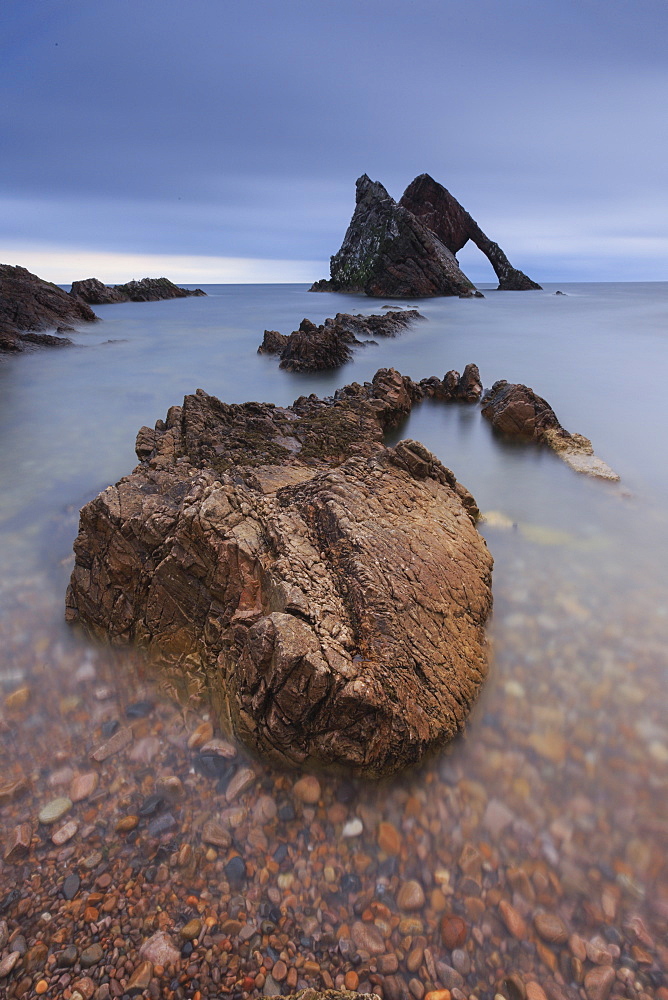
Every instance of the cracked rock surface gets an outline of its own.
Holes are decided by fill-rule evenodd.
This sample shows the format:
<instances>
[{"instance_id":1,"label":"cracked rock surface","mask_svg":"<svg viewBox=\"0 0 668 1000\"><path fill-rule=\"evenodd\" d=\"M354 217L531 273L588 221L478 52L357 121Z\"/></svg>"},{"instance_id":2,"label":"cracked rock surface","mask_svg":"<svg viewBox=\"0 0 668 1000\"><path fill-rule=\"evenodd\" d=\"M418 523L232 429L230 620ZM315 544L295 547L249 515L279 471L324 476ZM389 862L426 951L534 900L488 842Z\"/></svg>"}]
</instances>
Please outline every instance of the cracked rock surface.
<instances>
[{"instance_id":1,"label":"cracked rock surface","mask_svg":"<svg viewBox=\"0 0 668 1000\"><path fill-rule=\"evenodd\" d=\"M113 641L142 643L185 670L204 669L218 713L244 743L271 759L287 764L339 766L377 777L419 760L428 749L453 737L461 729L486 673L484 626L491 607L491 556L475 527L476 503L450 471L419 443L405 439L392 449L383 447L383 432L407 415L416 400L435 395L433 379L417 384L393 370L381 369L370 384L346 386L331 398L301 397L289 408L260 403L226 404L198 389L153 429L141 428L136 442L140 466L83 508L67 605L68 618Z\"/></svg>"}]
</instances>

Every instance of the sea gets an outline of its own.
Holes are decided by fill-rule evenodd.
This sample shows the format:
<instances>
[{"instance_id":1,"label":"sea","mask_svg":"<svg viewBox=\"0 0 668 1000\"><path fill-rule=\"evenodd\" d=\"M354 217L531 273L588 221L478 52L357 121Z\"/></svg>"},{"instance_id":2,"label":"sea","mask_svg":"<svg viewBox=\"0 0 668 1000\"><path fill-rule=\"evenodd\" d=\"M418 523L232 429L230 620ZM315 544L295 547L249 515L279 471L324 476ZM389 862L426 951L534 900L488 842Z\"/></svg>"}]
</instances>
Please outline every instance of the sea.
<instances>
[{"instance_id":1,"label":"sea","mask_svg":"<svg viewBox=\"0 0 668 1000\"><path fill-rule=\"evenodd\" d=\"M611 926L621 938L621 959L644 968L619 929L637 913L656 940L668 917L668 451L668 283L548 283L542 292L501 292L483 286L483 299L442 298L398 303L331 293L310 294L305 285L205 285L206 297L95 307L101 322L77 329L70 349L37 349L0 360L0 702L22 687L47 693L55 705L85 664L116 691L136 689L134 651L110 652L64 625L64 603L80 506L135 467L134 436L199 387L227 402L258 400L286 405L302 394L330 395L342 385L369 380L380 367L393 367L417 380L477 363L485 388L500 379L526 384L551 404L563 426L590 438L596 453L620 475L619 483L597 480L575 473L554 454L535 445L510 443L495 436L477 406L423 403L387 438L390 444L405 436L424 442L473 494L485 517L479 525L494 558L489 677L464 733L427 767L366 792L378 816L408 833L406 800L437 806L443 841L433 835L419 854L427 884L443 866L443 842L453 844L450 890L458 901L458 851L471 842L483 857L483 872L523 871L560 913L591 935ZM343 369L316 375L281 372L276 358L256 353L266 328L289 334L305 316L317 323L339 312L378 313L383 305L417 307L424 317L399 336L361 347ZM78 714L41 717L43 697L26 706L3 744L1 766L31 771L31 746L45 726L60 767L75 743L91 743ZM49 769L42 763L32 778L35 797L45 801ZM160 693L160 674L142 673L142 689ZM514 884L507 891L520 913L527 900Z\"/></svg>"}]
</instances>

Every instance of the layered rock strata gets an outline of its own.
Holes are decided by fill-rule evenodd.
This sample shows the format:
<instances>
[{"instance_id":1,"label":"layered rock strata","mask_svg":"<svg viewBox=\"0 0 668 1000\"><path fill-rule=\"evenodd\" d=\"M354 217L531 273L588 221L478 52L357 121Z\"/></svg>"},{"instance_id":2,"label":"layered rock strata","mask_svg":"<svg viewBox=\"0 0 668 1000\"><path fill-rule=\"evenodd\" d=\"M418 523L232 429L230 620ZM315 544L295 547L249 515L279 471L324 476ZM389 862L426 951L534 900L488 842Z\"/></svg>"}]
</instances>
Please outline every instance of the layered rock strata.
<instances>
[{"instance_id":1,"label":"layered rock strata","mask_svg":"<svg viewBox=\"0 0 668 1000\"><path fill-rule=\"evenodd\" d=\"M92 305L111 304L130 301L136 302L151 301L206 295L202 289L189 290L178 286L165 277L159 278L147 278L139 280L134 280L121 285L109 286L104 285L99 279L91 278L73 282L71 288L70 295L80 298Z\"/></svg>"},{"instance_id":2,"label":"layered rock strata","mask_svg":"<svg viewBox=\"0 0 668 1000\"><path fill-rule=\"evenodd\" d=\"M97 317L86 303L69 295L56 285L46 281L22 267L2 264L0 268L0 351L13 353L23 351L28 345L59 346L71 344L69 339L40 332L49 329L65 332L72 330L74 324L96 321Z\"/></svg>"},{"instance_id":3,"label":"layered rock strata","mask_svg":"<svg viewBox=\"0 0 668 1000\"><path fill-rule=\"evenodd\" d=\"M245 744L280 763L339 766L376 777L413 762L460 730L485 675L484 627L491 605L491 558L473 523L478 510L472 497L447 469L418 442L402 441L394 448L383 447L383 432L403 419L417 400L435 394L430 380L418 385L393 370L381 369L370 384L347 386L328 400L301 396L289 409L261 403L227 405L199 390L152 429L142 427L136 443L140 466L83 508L67 605L68 618L115 642L140 642L186 670L205 669L219 714Z\"/></svg>"},{"instance_id":4,"label":"layered rock strata","mask_svg":"<svg viewBox=\"0 0 668 1000\"><path fill-rule=\"evenodd\" d=\"M599 478L618 481L619 477L608 465L595 455L590 440L582 435L568 432L561 424L551 406L527 386L501 380L494 383L482 399L482 413L496 431L517 440L532 441L546 445L553 450L574 470Z\"/></svg>"},{"instance_id":5,"label":"layered rock strata","mask_svg":"<svg viewBox=\"0 0 668 1000\"><path fill-rule=\"evenodd\" d=\"M484 233L477 223L448 190L426 173L419 176L408 186L399 203L423 223L453 254L458 253L470 239L489 260L499 280L498 290L540 290L541 286L528 277L525 273L513 267L502 249Z\"/></svg>"},{"instance_id":6,"label":"layered rock strata","mask_svg":"<svg viewBox=\"0 0 668 1000\"><path fill-rule=\"evenodd\" d=\"M366 174L356 181L356 208L340 249L331 259L329 281L317 282L311 289L315 291L336 291L364 293L370 296L404 298L408 297L451 296L469 297L478 294L473 284L461 270L452 252L425 226L411 213L392 199L381 183L371 181Z\"/></svg>"},{"instance_id":7,"label":"layered rock strata","mask_svg":"<svg viewBox=\"0 0 668 1000\"><path fill-rule=\"evenodd\" d=\"M360 336L368 338L375 336L390 337L395 336L416 320L423 318L417 310L390 311L383 315L354 315L339 313L333 318L328 318L319 326L304 318L297 330L287 336L271 330L265 330L263 341L257 353L280 354L280 368L296 372L325 370L339 367L351 359L353 346L360 346L371 341L359 341Z\"/></svg>"},{"instance_id":8,"label":"layered rock strata","mask_svg":"<svg viewBox=\"0 0 668 1000\"><path fill-rule=\"evenodd\" d=\"M317 281L312 287L313 291L361 292L371 296L416 297L451 295L466 297L481 295L460 268L455 255L471 239L490 261L499 280L499 290L528 290L542 287L521 271L512 266L502 249L484 233L475 221L448 191L426 174L422 174L409 185L398 205L389 195L383 186L364 175L356 181L356 208L340 249L330 260L330 280Z\"/></svg>"}]
</instances>

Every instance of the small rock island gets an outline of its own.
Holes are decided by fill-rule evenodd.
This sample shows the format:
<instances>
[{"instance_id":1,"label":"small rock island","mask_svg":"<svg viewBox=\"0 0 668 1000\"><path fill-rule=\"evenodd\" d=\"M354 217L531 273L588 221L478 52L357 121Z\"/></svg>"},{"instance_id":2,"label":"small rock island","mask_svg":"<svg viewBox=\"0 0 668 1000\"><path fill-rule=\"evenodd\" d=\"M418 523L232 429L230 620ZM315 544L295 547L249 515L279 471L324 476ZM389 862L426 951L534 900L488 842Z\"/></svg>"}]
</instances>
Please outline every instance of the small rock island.
<instances>
[{"instance_id":1,"label":"small rock island","mask_svg":"<svg viewBox=\"0 0 668 1000\"><path fill-rule=\"evenodd\" d=\"M414 321L424 318L418 310L391 310L382 315L370 315L337 313L334 318L328 318L319 327L306 318L302 320L298 329L287 336L273 330L265 330L263 341L257 351L261 354L277 354L280 358L280 368L294 372L307 372L328 370L342 366L351 359L353 347L376 343L372 337L395 337ZM367 340L358 340L364 336Z\"/></svg>"},{"instance_id":2,"label":"small rock island","mask_svg":"<svg viewBox=\"0 0 668 1000\"><path fill-rule=\"evenodd\" d=\"M201 289L190 290L178 286L165 277L157 278L145 278L138 280L133 280L121 285L106 286L96 277L73 282L69 294L91 305L104 305L130 301L135 302L155 301L196 296L203 296L207 294Z\"/></svg>"}]
</instances>

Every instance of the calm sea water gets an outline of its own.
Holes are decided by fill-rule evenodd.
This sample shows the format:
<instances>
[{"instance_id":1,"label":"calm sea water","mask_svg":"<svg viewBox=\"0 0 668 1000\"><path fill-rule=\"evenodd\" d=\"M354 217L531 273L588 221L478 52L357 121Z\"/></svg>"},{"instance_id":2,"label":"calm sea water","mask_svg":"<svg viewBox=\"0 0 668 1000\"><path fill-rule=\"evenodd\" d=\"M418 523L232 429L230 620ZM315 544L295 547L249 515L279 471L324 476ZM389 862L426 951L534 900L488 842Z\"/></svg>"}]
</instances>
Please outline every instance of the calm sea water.
<instances>
[{"instance_id":1,"label":"calm sea water","mask_svg":"<svg viewBox=\"0 0 668 1000\"><path fill-rule=\"evenodd\" d=\"M337 373L301 376L280 371L275 359L256 354L265 327L288 333L306 316L318 323L339 311L377 312L384 302L332 294L309 294L304 286L206 286L207 298L98 307L101 322L75 333L76 348L0 358L0 656L0 678L7 692L48 661L45 682L57 689L65 659L48 651L86 642L68 635L61 617L79 506L133 468L136 429L165 416L168 407L199 386L226 401L266 400L286 405L302 393L330 394L338 385L370 379L378 367L392 366L416 379L477 363L486 387L499 378L526 383L550 402L565 428L590 436L596 452L622 476L620 485L596 481L575 474L550 452L499 442L482 419L478 408L422 404L393 438L408 436L425 442L473 493L481 509L505 514L514 527L481 526L495 559L492 673L467 733L452 755L457 767L523 821L537 826L549 852L570 843L569 858L595 847L602 864L627 878L633 894L668 893L665 857L668 792L668 468L664 442L668 375L668 283L554 285L536 293L487 293L482 300L439 299L417 304L427 319L400 337L358 350L353 361Z\"/></svg>"}]
</instances>

